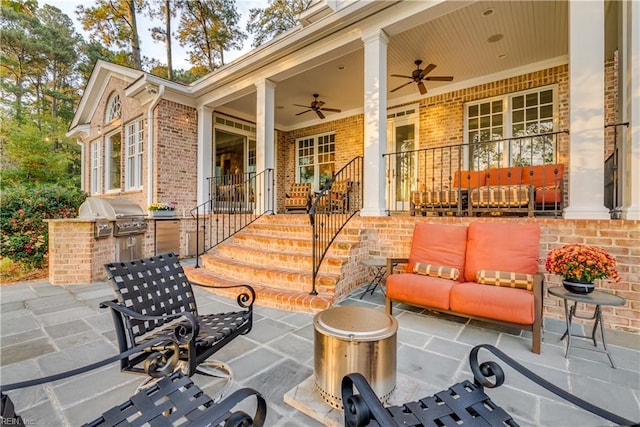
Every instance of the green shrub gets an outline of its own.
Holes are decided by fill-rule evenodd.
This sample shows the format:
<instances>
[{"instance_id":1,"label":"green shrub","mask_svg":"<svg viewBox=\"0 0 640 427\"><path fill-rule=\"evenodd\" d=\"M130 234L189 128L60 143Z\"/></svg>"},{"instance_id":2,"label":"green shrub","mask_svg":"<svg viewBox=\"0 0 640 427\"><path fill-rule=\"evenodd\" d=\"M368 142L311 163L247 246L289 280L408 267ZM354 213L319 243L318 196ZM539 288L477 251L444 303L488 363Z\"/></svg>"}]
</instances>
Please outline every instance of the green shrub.
<instances>
[{"instance_id":1,"label":"green shrub","mask_svg":"<svg viewBox=\"0 0 640 427\"><path fill-rule=\"evenodd\" d=\"M75 188L70 188L54 184L39 184L31 187L13 186L3 188L0 196L1 200L0 230L1 236L0 256L5 257L31 268L39 268L44 265L48 251L48 225L44 220L51 219L76 217L80 205L86 198L86 194Z\"/></svg>"}]
</instances>

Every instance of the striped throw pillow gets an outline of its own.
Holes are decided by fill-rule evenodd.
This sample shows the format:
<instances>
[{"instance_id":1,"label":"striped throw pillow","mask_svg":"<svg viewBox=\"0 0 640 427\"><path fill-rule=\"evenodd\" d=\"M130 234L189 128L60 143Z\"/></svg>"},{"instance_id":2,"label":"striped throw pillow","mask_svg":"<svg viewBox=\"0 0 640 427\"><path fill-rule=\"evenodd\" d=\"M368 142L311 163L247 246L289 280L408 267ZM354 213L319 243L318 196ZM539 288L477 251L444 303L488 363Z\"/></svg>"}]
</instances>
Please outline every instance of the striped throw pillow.
<instances>
[{"instance_id":1,"label":"striped throw pillow","mask_svg":"<svg viewBox=\"0 0 640 427\"><path fill-rule=\"evenodd\" d=\"M479 270L477 273L477 283L485 285L490 285L517 288L529 290L533 290L533 275L529 274L521 273L486 270Z\"/></svg>"},{"instance_id":2,"label":"striped throw pillow","mask_svg":"<svg viewBox=\"0 0 640 427\"><path fill-rule=\"evenodd\" d=\"M457 280L460 274L459 270L457 268L423 263L418 262L414 264L413 272L417 274L453 280Z\"/></svg>"}]
</instances>

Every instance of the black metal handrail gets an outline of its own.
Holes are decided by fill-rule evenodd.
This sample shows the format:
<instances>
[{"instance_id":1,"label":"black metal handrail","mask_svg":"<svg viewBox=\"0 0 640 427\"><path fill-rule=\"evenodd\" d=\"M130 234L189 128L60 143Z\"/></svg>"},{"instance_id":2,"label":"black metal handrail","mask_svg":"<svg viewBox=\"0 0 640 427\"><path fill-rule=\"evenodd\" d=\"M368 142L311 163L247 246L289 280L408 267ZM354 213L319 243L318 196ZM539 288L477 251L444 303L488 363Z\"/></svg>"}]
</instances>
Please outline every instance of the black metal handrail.
<instances>
[{"instance_id":1,"label":"black metal handrail","mask_svg":"<svg viewBox=\"0 0 640 427\"><path fill-rule=\"evenodd\" d=\"M362 208L363 194L363 157L359 156L354 158L329 179L323 189L315 195L309 212L310 222L312 226L312 264L313 270L311 295L317 295L316 282L321 265L329 248L337 236L347 223Z\"/></svg>"},{"instance_id":2,"label":"black metal handrail","mask_svg":"<svg viewBox=\"0 0 640 427\"><path fill-rule=\"evenodd\" d=\"M605 161L604 169L605 169L604 195L605 199L605 205L609 210L612 219L620 219L620 207L618 206L619 192L619 180L618 167L619 153L618 128L623 126L629 128L629 122L622 122L620 123L613 123L605 125L605 130L609 128L613 128L613 136L614 142L612 151Z\"/></svg>"},{"instance_id":3,"label":"black metal handrail","mask_svg":"<svg viewBox=\"0 0 640 427\"><path fill-rule=\"evenodd\" d=\"M265 214L275 214L275 197L274 193L275 181L274 169L267 169L258 173L233 174L220 177L213 177L209 179L210 187L210 199L189 211L196 221L196 268L199 268L199 257L203 254L234 235Z\"/></svg>"},{"instance_id":4,"label":"black metal handrail","mask_svg":"<svg viewBox=\"0 0 640 427\"><path fill-rule=\"evenodd\" d=\"M510 176L500 178L500 186L505 187L505 200L494 204L477 200L470 204L469 196L485 184L474 182L473 176L468 172L488 171L494 168L510 168L514 167L552 165L558 163L558 138L569 131L558 131L480 142L439 146L385 154L387 185L387 208L390 212L409 210L412 215L417 211L422 213L433 212L441 214L445 212L460 216L467 213L485 211L522 212L530 214L537 212L559 216L563 203L562 198L557 196L548 201L550 192L545 195L542 203L535 204L531 199L534 195L524 196L535 179L533 167L520 177ZM562 180L557 168L551 172L557 176L537 177ZM519 200L515 200L518 194L522 195ZM524 205L525 199L530 204Z\"/></svg>"}]
</instances>

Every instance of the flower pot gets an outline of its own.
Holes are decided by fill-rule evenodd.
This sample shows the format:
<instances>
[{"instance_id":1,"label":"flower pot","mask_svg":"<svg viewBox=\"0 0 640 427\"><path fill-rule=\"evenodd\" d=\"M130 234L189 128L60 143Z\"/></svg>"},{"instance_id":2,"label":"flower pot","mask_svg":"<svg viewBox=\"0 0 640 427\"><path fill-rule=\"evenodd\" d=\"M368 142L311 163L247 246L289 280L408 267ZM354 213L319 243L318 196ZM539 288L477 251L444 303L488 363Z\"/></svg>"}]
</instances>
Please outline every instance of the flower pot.
<instances>
[{"instance_id":1,"label":"flower pot","mask_svg":"<svg viewBox=\"0 0 640 427\"><path fill-rule=\"evenodd\" d=\"M574 282L563 280L563 284L564 288L571 292L579 294L589 294L595 290L595 285L592 283L584 283Z\"/></svg>"},{"instance_id":2,"label":"flower pot","mask_svg":"<svg viewBox=\"0 0 640 427\"><path fill-rule=\"evenodd\" d=\"M156 218L161 217L161 218L172 217L175 215L175 211L171 210L160 210L158 211L149 211L149 216L152 217Z\"/></svg>"}]
</instances>

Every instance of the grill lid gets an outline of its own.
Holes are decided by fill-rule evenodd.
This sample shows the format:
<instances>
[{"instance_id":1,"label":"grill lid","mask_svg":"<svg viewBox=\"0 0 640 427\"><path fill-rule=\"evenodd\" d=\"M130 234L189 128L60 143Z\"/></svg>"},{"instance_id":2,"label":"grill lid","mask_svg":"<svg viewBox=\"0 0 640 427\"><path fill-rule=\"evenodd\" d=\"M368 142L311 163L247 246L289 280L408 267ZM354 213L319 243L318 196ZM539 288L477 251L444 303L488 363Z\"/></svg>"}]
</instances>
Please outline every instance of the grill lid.
<instances>
[{"instance_id":1,"label":"grill lid","mask_svg":"<svg viewBox=\"0 0 640 427\"><path fill-rule=\"evenodd\" d=\"M119 199L106 199L94 197L88 197L79 208L79 217L83 218L115 220L131 217L144 217L144 212L140 206L127 200Z\"/></svg>"}]
</instances>

